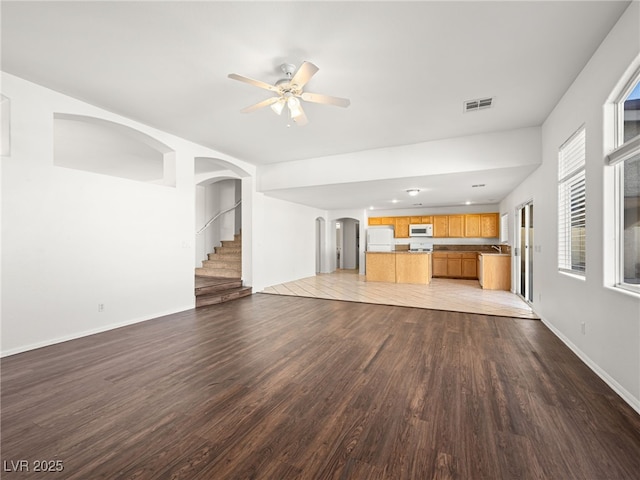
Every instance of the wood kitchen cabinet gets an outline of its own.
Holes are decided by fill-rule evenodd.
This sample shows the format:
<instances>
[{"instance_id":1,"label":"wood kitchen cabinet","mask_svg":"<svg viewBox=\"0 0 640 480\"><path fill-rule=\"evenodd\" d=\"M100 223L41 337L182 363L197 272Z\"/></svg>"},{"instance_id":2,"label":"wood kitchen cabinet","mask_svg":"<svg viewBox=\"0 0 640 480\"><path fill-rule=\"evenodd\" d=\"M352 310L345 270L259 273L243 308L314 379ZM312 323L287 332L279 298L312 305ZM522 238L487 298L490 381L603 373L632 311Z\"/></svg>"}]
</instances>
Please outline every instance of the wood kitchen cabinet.
<instances>
[{"instance_id":1,"label":"wood kitchen cabinet","mask_svg":"<svg viewBox=\"0 0 640 480\"><path fill-rule=\"evenodd\" d=\"M394 252L366 252L366 282L373 282L408 283L417 284L429 284L431 280L431 253Z\"/></svg>"},{"instance_id":2,"label":"wood kitchen cabinet","mask_svg":"<svg viewBox=\"0 0 640 480\"><path fill-rule=\"evenodd\" d=\"M448 237L455 237L457 238L464 237L464 225L465 215L448 215Z\"/></svg>"},{"instance_id":3,"label":"wood kitchen cabinet","mask_svg":"<svg viewBox=\"0 0 640 480\"><path fill-rule=\"evenodd\" d=\"M429 254L421 253L414 253L404 252L402 253L396 253L396 283L423 284L429 284L431 275L430 268L430 261Z\"/></svg>"},{"instance_id":4,"label":"wood kitchen cabinet","mask_svg":"<svg viewBox=\"0 0 640 480\"><path fill-rule=\"evenodd\" d=\"M478 255L474 252L468 253L462 253L462 278L478 278L477 267L477 259Z\"/></svg>"},{"instance_id":5,"label":"wood kitchen cabinet","mask_svg":"<svg viewBox=\"0 0 640 480\"><path fill-rule=\"evenodd\" d=\"M395 238L409 238L409 224L433 224L433 237L438 238L498 238L500 230L499 219L499 213L482 213L480 214L467 214L445 215L388 217L370 217L368 220L368 225L373 226L379 226L383 225L394 226Z\"/></svg>"},{"instance_id":6,"label":"wood kitchen cabinet","mask_svg":"<svg viewBox=\"0 0 640 480\"><path fill-rule=\"evenodd\" d=\"M395 259L395 253L389 252L366 252L366 281L391 282L396 282Z\"/></svg>"},{"instance_id":7,"label":"wood kitchen cabinet","mask_svg":"<svg viewBox=\"0 0 640 480\"><path fill-rule=\"evenodd\" d=\"M432 275L435 277L447 277L447 253L435 253L435 251L432 255Z\"/></svg>"},{"instance_id":8,"label":"wood kitchen cabinet","mask_svg":"<svg viewBox=\"0 0 640 480\"><path fill-rule=\"evenodd\" d=\"M449 237L448 222L448 216L444 215L437 215L433 217L433 237Z\"/></svg>"},{"instance_id":9,"label":"wood kitchen cabinet","mask_svg":"<svg viewBox=\"0 0 640 480\"><path fill-rule=\"evenodd\" d=\"M434 252L432 255L432 276L437 277L464 278L477 278L477 252Z\"/></svg>"},{"instance_id":10,"label":"wood kitchen cabinet","mask_svg":"<svg viewBox=\"0 0 640 480\"><path fill-rule=\"evenodd\" d=\"M465 217L465 227L464 236L467 237L477 238L481 236L481 214L466 214Z\"/></svg>"},{"instance_id":11,"label":"wood kitchen cabinet","mask_svg":"<svg viewBox=\"0 0 640 480\"><path fill-rule=\"evenodd\" d=\"M483 289L496 290L511 290L511 257L507 254L479 254L479 278L480 284Z\"/></svg>"},{"instance_id":12,"label":"wood kitchen cabinet","mask_svg":"<svg viewBox=\"0 0 640 480\"><path fill-rule=\"evenodd\" d=\"M409 232L409 228L411 217L395 217L395 235L394 233L395 238L410 238Z\"/></svg>"},{"instance_id":13,"label":"wood kitchen cabinet","mask_svg":"<svg viewBox=\"0 0 640 480\"><path fill-rule=\"evenodd\" d=\"M447 253L447 277L462 277L462 253Z\"/></svg>"},{"instance_id":14,"label":"wood kitchen cabinet","mask_svg":"<svg viewBox=\"0 0 640 480\"><path fill-rule=\"evenodd\" d=\"M486 213L480 215L480 236L484 238L495 238L499 237L499 217L498 213Z\"/></svg>"}]
</instances>

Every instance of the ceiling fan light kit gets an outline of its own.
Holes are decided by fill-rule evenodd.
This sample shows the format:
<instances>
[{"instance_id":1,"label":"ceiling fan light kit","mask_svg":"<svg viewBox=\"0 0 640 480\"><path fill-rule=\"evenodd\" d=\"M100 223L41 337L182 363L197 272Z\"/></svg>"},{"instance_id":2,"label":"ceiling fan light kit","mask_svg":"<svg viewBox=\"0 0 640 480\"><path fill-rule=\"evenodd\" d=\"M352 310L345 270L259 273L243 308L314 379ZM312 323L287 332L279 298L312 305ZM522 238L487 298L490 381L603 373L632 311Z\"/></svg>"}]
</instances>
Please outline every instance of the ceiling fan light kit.
<instances>
[{"instance_id":1,"label":"ceiling fan light kit","mask_svg":"<svg viewBox=\"0 0 640 480\"><path fill-rule=\"evenodd\" d=\"M229 74L228 77L272 92L277 95L240 110L244 113L249 113L269 105L277 115L281 115L286 104L290 117L299 126L307 125L308 121L301 104L300 99L307 102L345 107L350 106L350 101L347 99L325 95L303 92L303 88L313 75L318 71L318 67L311 63L305 61L297 71L293 64L282 64L281 69L287 77L277 81L274 85L237 74Z\"/></svg>"}]
</instances>

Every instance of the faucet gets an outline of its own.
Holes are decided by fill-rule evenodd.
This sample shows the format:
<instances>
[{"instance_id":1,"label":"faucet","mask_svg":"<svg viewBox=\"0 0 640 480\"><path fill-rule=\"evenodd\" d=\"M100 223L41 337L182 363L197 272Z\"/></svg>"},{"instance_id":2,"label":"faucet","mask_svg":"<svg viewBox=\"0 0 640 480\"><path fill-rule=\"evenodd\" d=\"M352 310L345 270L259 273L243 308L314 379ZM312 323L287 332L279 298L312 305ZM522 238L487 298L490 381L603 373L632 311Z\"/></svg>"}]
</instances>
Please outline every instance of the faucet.
<instances>
[{"instance_id":1,"label":"faucet","mask_svg":"<svg viewBox=\"0 0 640 480\"><path fill-rule=\"evenodd\" d=\"M491 248L497 250L500 254L502 253L501 248L501 246L497 246L494 245L493 244Z\"/></svg>"}]
</instances>

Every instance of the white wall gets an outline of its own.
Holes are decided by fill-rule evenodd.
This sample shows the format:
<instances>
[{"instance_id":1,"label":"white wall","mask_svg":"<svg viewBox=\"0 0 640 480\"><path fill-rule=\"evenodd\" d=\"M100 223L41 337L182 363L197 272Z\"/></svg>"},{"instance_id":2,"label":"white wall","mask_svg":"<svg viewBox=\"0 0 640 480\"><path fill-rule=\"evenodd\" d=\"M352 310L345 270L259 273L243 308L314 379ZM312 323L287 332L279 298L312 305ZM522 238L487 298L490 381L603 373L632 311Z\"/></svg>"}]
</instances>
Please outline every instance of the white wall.
<instances>
[{"instance_id":1,"label":"white wall","mask_svg":"<svg viewBox=\"0 0 640 480\"><path fill-rule=\"evenodd\" d=\"M612 212L604 205L611 205L606 196L611 194L604 181L608 174L603 158L607 150L605 143L607 122L603 118L604 105L626 70L640 52L640 3L633 2L544 123L542 130L542 165L501 203L501 212L509 212L512 219L519 204L533 199L535 212L534 299L534 308L546 324L640 413L640 299L607 286L605 270L613 251L607 242L613 232L610 227ZM584 281L559 273L557 267L557 161L558 149L583 123L587 130L587 160L587 273ZM581 333L581 322L586 323L586 334ZM513 245L514 233L510 227L510 238Z\"/></svg>"},{"instance_id":2,"label":"white wall","mask_svg":"<svg viewBox=\"0 0 640 480\"><path fill-rule=\"evenodd\" d=\"M315 275L316 243L316 217L326 218L326 212L321 210L272 198L254 191L252 227L254 234L252 257L253 261L253 272L252 285L255 291L261 291L266 287Z\"/></svg>"},{"instance_id":3,"label":"white wall","mask_svg":"<svg viewBox=\"0 0 640 480\"><path fill-rule=\"evenodd\" d=\"M194 156L234 159L10 75L2 73L2 93L11 99L11 156L2 158L2 356L190 308L194 305L194 270L195 214ZM53 158L54 116L57 112L91 116L126 125L153 137L176 151L176 188L54 166ZM104 304L104 312L98 312L98 304ZM235 161L244 168L252 168L241 162Z\"/></svg>"}]
</instances>

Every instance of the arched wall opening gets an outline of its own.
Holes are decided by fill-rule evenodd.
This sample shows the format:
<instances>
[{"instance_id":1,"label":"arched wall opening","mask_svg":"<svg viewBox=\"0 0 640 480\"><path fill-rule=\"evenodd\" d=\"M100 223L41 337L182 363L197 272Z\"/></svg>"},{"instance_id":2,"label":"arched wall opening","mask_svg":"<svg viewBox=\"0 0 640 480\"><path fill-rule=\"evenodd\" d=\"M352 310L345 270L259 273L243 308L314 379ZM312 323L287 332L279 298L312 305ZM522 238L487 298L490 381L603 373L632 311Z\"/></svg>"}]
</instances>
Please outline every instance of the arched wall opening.
<instances>
[{"instance_id":1,"label":"arched wall opening","mask_svg":"<svg viewBox=\"0 0 640 480\"><path fill-rule=\"evenodd\" d=\"M251 206L253 198L252 178L248 172L234 164L223 159L207 157L195 157L194 162L194 179L196 184L195 201L196 232L195 239L195 268L201 267L202 263L222 240L233 240L235 234L242 233L242 278L248 286L252 282L252 211Z\"/></svg>"},{"instance_id":2,"label":"arched wall opening","mask_svg":"<svg viewBox=\"0 0 640 480\"><path fill-rule=\"evenodd\" d=\"M54 113L54 165L62 167L172 187L176 187L176 177L175 152L165 144L146 134L125 125L95 117L63 113Z\"/></svg>"}]
</instances>

